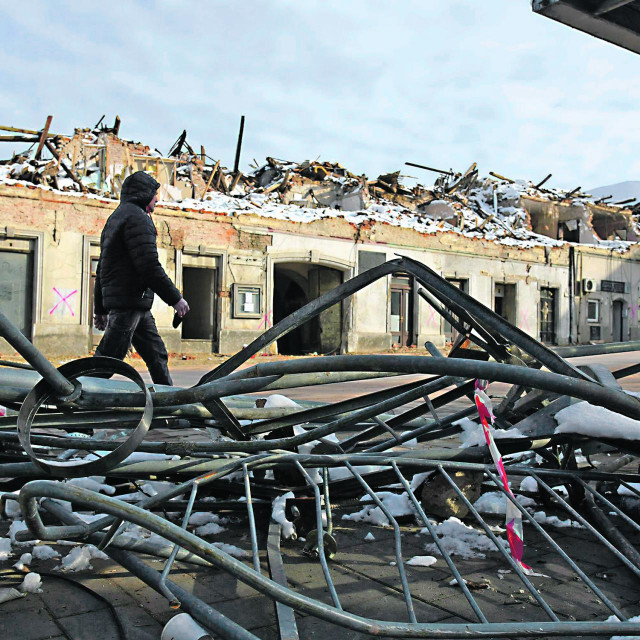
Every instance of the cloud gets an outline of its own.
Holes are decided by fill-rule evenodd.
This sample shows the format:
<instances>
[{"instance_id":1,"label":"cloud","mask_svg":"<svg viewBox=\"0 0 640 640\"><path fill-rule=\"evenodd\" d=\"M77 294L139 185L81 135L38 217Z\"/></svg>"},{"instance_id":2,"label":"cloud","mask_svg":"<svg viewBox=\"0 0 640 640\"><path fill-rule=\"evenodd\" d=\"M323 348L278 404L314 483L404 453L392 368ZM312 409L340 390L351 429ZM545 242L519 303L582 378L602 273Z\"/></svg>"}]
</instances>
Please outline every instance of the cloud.
<instances>
[{"instance_id":1,"label":"cloud","mask_svg":"<svg viewBox=\"0 0 640 640\"><path fill-rule=\"evenodd\" d=\"M401 168L406 160L461 170L478 160L482 174L492 170L514 177L540 179L551 171L559 185L604 184L639 178L640 166L636 151L640 138L634 116L640 89L634 82L640 57L532 13L527 1L495 0L479 9L477 0L426 1L338 0L275 0L263 3L138 0L113 6L70 0L53 3L25 0L29 8L4 5L0 8L1 66L0 109L16 126L39 127L48 113L54 113L54 130L69 132L76 126L90 126L105 112L109 121L118 113L122 119L122 134L166 151L185 127L193 144L205 144L208 153L232 164L240 115L247 115L242 164L270 155L298 160L317 157L338 161L355 172L376 175Z\"/></svg>"}]
</instances>

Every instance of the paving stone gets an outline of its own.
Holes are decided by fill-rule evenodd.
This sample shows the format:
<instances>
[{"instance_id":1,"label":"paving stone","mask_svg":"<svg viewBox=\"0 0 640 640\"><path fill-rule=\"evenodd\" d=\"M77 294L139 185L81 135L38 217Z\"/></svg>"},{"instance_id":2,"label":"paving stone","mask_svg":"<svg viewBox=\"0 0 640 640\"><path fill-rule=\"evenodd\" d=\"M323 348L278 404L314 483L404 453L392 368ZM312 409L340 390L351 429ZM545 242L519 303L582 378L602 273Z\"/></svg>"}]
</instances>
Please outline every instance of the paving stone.
<instances>
[{"instance_id":1,"label":"paving stone","mask_svg":"<svg viewBox=\"0 0 640 640\"><path fill-rule=\"evenodd\" d=\"M398 593L391 594L388 592L376 598L354 601L349 608L349 612L375 620L406 622L410 621L408 610L403 595ZM416 619L421 622L437 622L451 615L438 608L419 601L414 598L412 601Z\"/></svg>"},{"instance_id":2,"label":"paving stone","mask_svg":"<svg viewBox=\"0 0 640 640\"><path fill-rule=\"evenodd\" d=\"M108 640L112 640L118 636L117 626L112 613L107 609L59 618L58 621L71 640ZM122 623L130 632L131 640L157 639L163 626L146 613L140 606L134 606L117 607L117 613Z\"/></svg>"},{"instance_id":3,"label":"paving stone","mask_svg":"<svg viewBox=\"0 0 640 640\"><path fill-rule=\"evenodd\" d=\"M143 629L154 633L154 637L158 637L163 626L164 625L150 615L144 608L138 605L117 607L117 612L124 624L129 629Z\"/></svg>"},{"instance_id":4,"label":"paving stone","mask_svg":"<svg viewBox=\"0 0 640 640\"><path fill-rule=\"evenodd\" d=\"M338 546L338 552L343 549L348 549L356 545L362 544L366 535L370 532L375 537L375 541L367 544L371 545L373 544L380 545L390 540L393 541L394 535L392 529L385 527L376 526L370 523L362 523L352 524L347 521L335 519L334 522L334 530L333 534L336 539ZM347 513L342 511L337 512L335 517L342 513ZM360 509L353 509L354 512Z\"/></svg>"},{"instance_id":5,"label":"paving stone","mask_svg":"<svg viewBox=\"0 0 640 640\"><path fill-rule=\"evenodd\" d=\"M313 639L324 640L329 637L332 640L363 640L372 638L371 634L366 634L333 624L321 619L311 616L297 619L298 630L301 640ZM465 620L454 617L448 616L431 621L438 622L438 626L455 623L466 624ZM374 637L383 639L392 637L378 634ZM421 620L418 614L418 620L422 622L429 622L426 620ZM404 612L406 615L406 607Z\"/></svg>"},{"instance_id":6,"label":"paving stone","mask_svg":"<svg viewBox=\"0 0 640 640\"><path fill-rule=\"evenodd\" d=\"M353 607L359 603L371 600L377 600L390 593L396 594L383 584L357 576L354 576L350 583L340 585L336 590L340 603L344 610L352 611ZM333 601L329 592L328 588L325 586L312 589L304 587L300 587L297 591L301 594L318 600L330 606L334 605Z\"/></svg>"},{"instance_id":7,"label":"paving stone","mask_svg":"<svg viewBox=\"0 0 640 640\"><path fill-rule=\"evenodd\" d=\"M299 637L311 640L315 639L322 640L329 638L332 640L363 640L372 636L348 629L346 629L311 616L297 619Z\"/></svg>"},{"instance_id":8,"label":"paving stone","mask_svg":"<svg viewBox=\"0 0 640 640\"><path fill-rule=\"evenodd\" d=\"M277 627L272 625L272 626L263 627L251 630L251 632L261 640L280 640L280 635ZM306 636L301 636L302 639Z\"/></svg>"},{"instance_id":9,"label":"paving stone","mask_svg":"<svg viewBox=\"0 0 640 640\"><path fill-rule=\"evenodd\" d=\"M108 607L103 601L87 592L80 587L62 579L50 578L43 578L42 594L39 594L43 600L51 610L55 610L57 614L61 617L95 611Z\"/></svg>"},{"instance_id":10,"label":"paving stone","mask_svg":"<svg viewBox=\"0 0 640 640\"><path fill-rule=\"evenodd\" d=\"M573 582L581 580L579 576L571 566L556 554L548 554L548 555L537 558L533 565L535 571L546 575L555 580L562 582ZM575 563L588 577L592 579L609 571L609 569L590 562L584 559L574 557L577 555L572 548L570 556Z\"/></svg>"},{"instance_id":11,"label":"paving stone","mask_svg":"<svg viewBox=\"0 0 640 640\"><path fill-rule=\"evenodd\" d=\"M589 576L599 588L606 592L609 589L615 589L620 592L623 597L635 597L637 600L638 594L639 578L626 565L618 565L618 566L602 569L600 568L596 571L591 572Z\"/></svg>"},{"instance_id":12,"label":"paving stone","mask_svg":"<svg viewBox=\"0 0 640 640\"><path fill-rule=\"evenodd\" d=\"M235 598L249 598L258 595L258 591L239 580L229 573L214 569L205 574L199 575L193 585L192 594L209 604L213 604L222 600L227 600Z\"/></svg>"},{"instance_id":13,"label":"paving stone","mask_svg":"<svg viewBox=\"0 0 640 640\"><path fill-rule=\"evenodd\" d=\"M393 559L365 553L353 553L341 564L345 567L358 573L400 590L402 586L399 570L393 555ZM442 580L449 572L443 560L439 560L440 566L422 567L414 567L405 563L412 557L409 555L404 558L404 565L410 587L415 580ZM420 555L426 555L425 551Z\"/></svg>"},{"instance_id":14,"label":"paving stone","mask_svg":"<svg viewBox=\"0 0 640 640\"><path fill-rule=\"evenodd\" d=\"M112 613L107 609L103 609L96 611L90 612L58 618L58 622L64 631L71 640L87 640L88 637L92 640L112 640L118 636L117 626Z\"/></svg>"},{"instance_id":15,"label":"paving stone","mask_svg":"<svg viewBox=\"0 0 640 640\"><path fill-rule=\"evenodd\" d=\"M62 632L60 627L45 608L25 612L14 612L0 615L0 638L4 639L29 640L40 640L47 638L59 637Z\"/></svg>"},{"instance_id":16,"label":"paving stone","mask_svg":"<svg viewBox=\"0 0 640 640\"><path fill-rule=\"evenodd\" d=\"M240 598L236 598L217 602L212 606L222 614L245 628L249 630L276 624L275 609L273 601L265 596L256 596L258 597Z\"/></svg>"},{"instance_id":17,"label":"paving stone","mask_svg":"<svg viewBox=\"0 0 640 640\"><path fill-rule=\"evenodd\" d=\"M145 584L142 588L134 592L131 597L131 604L140 607L149 613L152 617L160 622L166 623L176 612L169 605L168 599Z\"/></svg>"},{"instance_id":18,"label":"paving stone","mask_svg":"<svg viewBox=\"0 0 640 640\"><path fill-rule=\"evenodd\" d=\"M102 572L103 573L95 573L90 575L74 577L74 579L92 590L106 599L112 606L129 605L134 604L135 600L128 592L118 586L116 582L109 577L115 574Z\"/></svg>"},{"instance_id":19,"label":"paving stone","mask_svg":"<svg viewBox=\"0 0 640 640\"><path fill-rule=\"evenodd\" d=\"M30 612L45 608L44 602L41 597L41 594L35 593L31 593L21 598L3 603L0 607L0 615L18 612ZM17 588L20 582L15 584L5 583L3 582L2 586L7 587L11 586Z\"/></svg>"},{"instance_id":20,"label":"paving stone","mask_svg":"<svg viewBox=\"0 0 640 640\"><path fill-rule=\"evenodd\" d=\"M589 539L579 537L577 538L564 538L558 542L568 555L584 570L584 565L590 565L599 567L599 569L612 567L620 564L619 558L606 548L602 543Z\"/></svg>"}]
</instances>

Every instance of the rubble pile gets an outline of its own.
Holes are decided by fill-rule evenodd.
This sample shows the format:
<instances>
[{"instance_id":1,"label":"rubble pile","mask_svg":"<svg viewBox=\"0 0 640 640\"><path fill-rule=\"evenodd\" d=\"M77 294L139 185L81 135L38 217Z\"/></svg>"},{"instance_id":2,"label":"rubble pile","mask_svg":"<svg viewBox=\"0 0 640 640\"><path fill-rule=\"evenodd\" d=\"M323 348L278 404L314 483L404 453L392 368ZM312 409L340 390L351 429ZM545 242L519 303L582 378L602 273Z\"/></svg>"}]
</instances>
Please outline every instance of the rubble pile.
<instances>
[{"instance_id":1,"label":"rubble pile","mask_svg":"<svg viewBox=\"0 0 640 640\"><path fill-rule=\"evenodd\" d=\"M405 186L400 171L384 174L373 180L352 173L338 163L307 161L299 163L268 157L264 165L254 162L250 173L230 170L208 156L202 146L199 154L188 144L185 130L167 154L118 137L119 123L117 119L114 127L97 126L92 129L76 129L72 137L4 127L28 135L2 136L3 140L32 142L28 150L0 162L0 181L9 184L34 184L42 188L118 199L123 180L135 170L147 170L161 183L160 198L165 205L231 215L237 212L251 212L257 215L301 222L340 216L356 226L376 222L415 230L425 235L446 232L518 246L558 246L566 242L590 244L625 252L640 236L640 204L628 208L629 202L606 204L607 198L596 199L576 188L571 191L544 187L550 175L540 182L514 180L493 172L482 178L475 163L463 174L412 164L408 165L437 172L434 185ZM43 148L53 157L42 160Z\"/></svg>"}]
</instances>

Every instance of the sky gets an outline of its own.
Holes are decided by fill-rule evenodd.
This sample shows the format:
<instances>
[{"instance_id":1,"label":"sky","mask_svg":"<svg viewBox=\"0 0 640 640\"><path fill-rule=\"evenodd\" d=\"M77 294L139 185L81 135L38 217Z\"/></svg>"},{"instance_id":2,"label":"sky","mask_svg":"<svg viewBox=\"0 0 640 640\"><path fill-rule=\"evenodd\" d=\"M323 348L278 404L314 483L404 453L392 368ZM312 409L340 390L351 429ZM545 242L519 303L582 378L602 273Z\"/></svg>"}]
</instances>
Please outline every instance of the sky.
<instances>
[{"instance_id":1,"label":"sky","mask_svg":"<svg viewBox=\"0 0 640 640\"><path fill-rule=\"evenodd\" d=\"M0 0L0 124L40 130L48 114L53 114L52 132L70 134L75 127L92 127L104 113L109 124L120 115L120 137L143 142L166 153L184 128L190 145L233 168L240 116L247 117L240 168L246 172L254 158L261 164L267 156L300 162L306 159L338 162L356 174L377 175L397 170L432 185L435 174L404 166L407 161L463 172L475 161L482 176L494 171L511 178L539 181L551 172L550 186L588 188L640 178L638 107L640 103L640 56L533 13L528 0L304 0L130 0L123 2ZM21 145L0 143L0 157L7 157Z\"/></svg>"}]
</instances>

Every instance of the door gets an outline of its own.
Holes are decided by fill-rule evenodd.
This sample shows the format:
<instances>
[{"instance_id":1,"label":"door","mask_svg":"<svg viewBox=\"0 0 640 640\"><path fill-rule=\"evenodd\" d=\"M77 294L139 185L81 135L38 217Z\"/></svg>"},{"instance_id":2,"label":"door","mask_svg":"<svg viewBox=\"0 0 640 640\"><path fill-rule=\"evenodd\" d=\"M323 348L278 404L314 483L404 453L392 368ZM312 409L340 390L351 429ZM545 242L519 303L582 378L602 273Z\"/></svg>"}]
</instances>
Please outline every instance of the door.
<instances>
[{"instance_id":1,"label":"door","mask_svg":"<svg viewBox=\"0 0 640 640\"><path fill-rule=\"evenodd\" d=\"M516 324L516 284L496 283L494 286L494 309L495 313L514 325Z\"/></svg>"},{"instance_id":2,"label":"door","mask_svg":"<svg viewBox=\"0 0 640 640\"><path fill-rule=\"evenodd\" d=\"M33 255L31 251L0 251L0 309L7 317L27 338L31 340L32 330L33 276Z\"/></svg>"},{"instance_id":3,"label":"door","mask_svg":"<svg viewBox=\"0 0 640 640\"><path fill-rule=\"evenodd\" d=\"M408 322L409 318L409 303L410 289L397 286L392 286L390 292L390 328L392 339L392 345L404 346L408 346L409 332Z\"/></svg>"},{"instance_id":4,"label":"door","mask_svg":"<svg viewBox=\"0 0 640 640\"><path fill-rule=\"evenodd\" d=\"M342 340L342 303L337 303L319 314L314 325L315 341L317 353L326 354L339 353ZM310 269L308 278L310 299L314 299L334 289L342 283L343 275L341 271L328 267L320 267Z\"/></svg>"},{"instance_id":5,"label":"door","mask_svg":"<svg viewBox=\"0 0 640 640\"><path fill-rule=\"evenodd\" d=\"M99 258L94 256L90 258L90 275L89 292L88 317L88 321L90 328L90 351L97 347L104 333L104 331L97 330L93 323L94 309L94 292L97 273L97 269Z\"/></svg>"},{"instance_id":6,"label":"door","mask_svg":"<svg viewBox=\"0 0 640 640\"><path fill-rule=\"evenodd\" d=\"M612 310L612 338L613 342L623 342L623 308L624 302L620 300L613 301Z\"/></svg>"},{"instance_id":7,"label":"door","mask_svg":"<svg viewBox=\"0 0 640 640\"><path fill-rule=\"evenodd\" d=\"M453 343L457 339L459 332L451 324L448 320L444 319L443 324L443 331L446 341ZM468 291L468 279L452 278L446 278L447 282L451 284L467 294ZM451 315L458 321L458 317L454 314Z\"/></svg>"},{"instance_id":8,"label":"door","mask_svg":"<svg viewBox=\"0 0 640 640\"><path fill-rule=\"evenodd\" d=\"M216 268L183 267L183 297L189 303L190 309L189 313L185 315L181 326L182 328L182 340L213 340L215 335L215 308Z\"/></svg>"}]
</instances>

